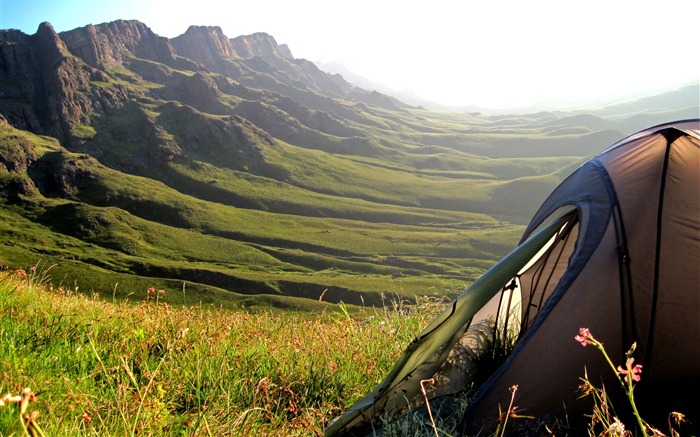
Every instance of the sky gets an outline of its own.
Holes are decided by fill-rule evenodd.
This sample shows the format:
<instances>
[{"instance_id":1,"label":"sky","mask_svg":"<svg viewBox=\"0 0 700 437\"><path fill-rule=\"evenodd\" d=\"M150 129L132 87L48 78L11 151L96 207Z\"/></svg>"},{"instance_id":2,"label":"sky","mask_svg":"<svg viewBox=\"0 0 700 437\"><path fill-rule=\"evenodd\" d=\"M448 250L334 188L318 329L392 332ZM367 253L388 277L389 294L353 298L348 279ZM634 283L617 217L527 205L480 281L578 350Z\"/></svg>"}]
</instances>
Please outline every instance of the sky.
<instances>
[{"instance_id":1,"label":"sky","mask_svg":"<svg viewBox=\"0 0 700 437\"><path fill-rule=\"evenodd\" d=\"M697 25L700 6L699 0L598 0L578 1L556 0L400 0L187 0L0 0L0 29L17 29L33 35L41 22L49 21L57 32L120 19L136 19L148 25L156 34L170 38L180 35L191 25L219 26L229 38L259 32L269 33L280 44L287 44L295 57L323 63L340 62L350 71L394 90L409 91L418 96L444 105L495 108L520 107L533 105L587 103L657 91L700 81L700 32Z\"/></svg>"}]
</instances>

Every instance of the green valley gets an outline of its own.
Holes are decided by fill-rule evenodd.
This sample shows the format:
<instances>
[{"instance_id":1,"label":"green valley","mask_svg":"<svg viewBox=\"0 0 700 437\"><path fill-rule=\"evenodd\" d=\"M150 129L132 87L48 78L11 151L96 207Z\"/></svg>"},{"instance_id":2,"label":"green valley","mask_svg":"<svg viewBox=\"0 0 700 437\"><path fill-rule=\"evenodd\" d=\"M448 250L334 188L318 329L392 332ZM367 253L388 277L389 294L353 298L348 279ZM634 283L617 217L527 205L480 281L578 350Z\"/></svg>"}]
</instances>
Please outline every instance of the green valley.
<instances>
[{"instance_id":1,"label":"green valley","mask_svg":"<svg viewBox=\"0 0 700 437\"><path fill-rule=\"evenodd\" d=\"M252 53L237 53L234 44L217 28L195 27L173 40L157 36L142 22L118 21L56 34L47 22L32 37L14 30L1 31L0 116L0 262L6 267L51 266L51 280L57 285L122 300L151 287L169 289L170 303L209 303L226 308L322 310L327 302L379 307L390 299L413 300L417 295L454 296L515 245L529 218L548 193L582 161L650 121L661 122L691 114L698 106L686 97L697 92L697 85L672 92L682 98L657 99L652 115L640 120L633 104L609 105L595 114L573 112L493 115L428 111L352 85L280 50L270 35L249 36Z\"/></svg>"}]
</instances>

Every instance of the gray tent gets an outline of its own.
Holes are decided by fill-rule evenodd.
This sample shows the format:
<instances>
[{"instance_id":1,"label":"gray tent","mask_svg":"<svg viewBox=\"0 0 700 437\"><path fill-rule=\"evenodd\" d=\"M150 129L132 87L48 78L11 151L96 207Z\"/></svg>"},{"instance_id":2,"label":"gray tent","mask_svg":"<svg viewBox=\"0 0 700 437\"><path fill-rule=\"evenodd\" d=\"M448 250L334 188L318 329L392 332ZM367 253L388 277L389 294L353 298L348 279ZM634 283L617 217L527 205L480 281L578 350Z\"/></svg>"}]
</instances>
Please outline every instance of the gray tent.
<instances>
[{"instance_id":1,"label":"gray tent","mask_svg":"<svg viewBox=\"0 0 700 437\"><path fill-rule=\"evenodd\" d=\"M548 197L529 224L518 247L467 289L411 343L388 376L369 394L328 426L324 435L369 435L381 425L381 419L396 417L425 403L419 381L433 377L428 396L431 404L478 386L461 420L463 432L493 429L500 408L506 411L511 397L509 386L518 385L516 403L522 413L537 417L561 417L573 422L591 411L590 401L577 396L585 366L590 381L614 388L618 382L596 349L582 347L572 339L583 326L602 342L615 363L624 363L624 354L632 343L637 341L636 361L643 364L643 376L635 391L645 418L665 417L672 411L681 411L697 422L700 399L700 290L697 283L700 270L700 120L690 120L653 127L624 139L582 165ZM511 338L514 344L485 376L478 350L483 341L506 343Z\"/></svg>"}]
</instances>

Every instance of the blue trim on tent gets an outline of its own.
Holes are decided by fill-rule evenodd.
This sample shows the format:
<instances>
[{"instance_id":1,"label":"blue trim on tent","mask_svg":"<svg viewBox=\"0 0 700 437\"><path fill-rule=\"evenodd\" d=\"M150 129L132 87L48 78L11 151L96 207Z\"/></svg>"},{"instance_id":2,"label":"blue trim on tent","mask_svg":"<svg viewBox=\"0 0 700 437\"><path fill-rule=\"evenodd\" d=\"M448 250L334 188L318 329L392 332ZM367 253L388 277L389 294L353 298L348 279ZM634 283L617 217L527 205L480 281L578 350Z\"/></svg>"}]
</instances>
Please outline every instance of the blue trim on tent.
<instances>
[{"instance_id":1,"label":"blue trim on tent","mask_svg":"<svg viewBox=\"0 0 700 437\"><path fill-rule=\"evenodd\" d=\"M542 224L544 220L561 208L572 205L577 209L579 221L579 234L569 266L545 304L540 310L526 333L519 341L511 354L496 372L483 384L471 405L477 405L484 393L489 393L493 385L527 345L529 341L538 330L586 265L598 247L610 222L617 200L616 192L608 173L598 160L592 159L585 163L564 182L550 197L536 215L528 229L530 232ZM580 179L585 179L587 183L580 183ZM469 415L469 407L464 415ZM589 208L581 208L585 204Z\"/></svg>"}]
</instances>

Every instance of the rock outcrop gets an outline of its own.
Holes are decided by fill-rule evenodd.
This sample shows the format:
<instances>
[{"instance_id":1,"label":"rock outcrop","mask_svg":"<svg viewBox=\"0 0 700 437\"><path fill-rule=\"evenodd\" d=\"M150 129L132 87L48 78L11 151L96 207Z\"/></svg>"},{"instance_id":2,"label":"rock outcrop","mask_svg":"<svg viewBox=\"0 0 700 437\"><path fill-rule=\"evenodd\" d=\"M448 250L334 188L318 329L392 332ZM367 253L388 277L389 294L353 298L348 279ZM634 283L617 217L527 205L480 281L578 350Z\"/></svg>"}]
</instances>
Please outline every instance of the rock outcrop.
<instances>
[{"instance_id":1,"label":"rock outcrop","mask_svg":"<svg viewBox=\"0 0 700 437\"><path fill-rule=\"evenodd\" d=\"M211 76L197 72L195 75L187 77L183 79L184 97L183 101L203 112L207 113L223 115L226 111L225 106L218 100L224 95L219 89L216 82Z\"/></svg>"},{"instance_id":2,"label":"rock outcrop","mask_svg":"<svg viewBox=\"0 0 700 437\"><path fill-rule=\"evenodd\" d=\"M143 23L133 20L118 20L113 22L97 25L91 25L61 33L60 36L68 49L72 54L81 58L84 62L93 67L108 68L122 63L127 57L137 57L171 65L175 59L175 52L169 40L154 33Z\"/></svg>"},{"instance_id":3,"label":"rock outcrop","mask_svg":"<svg viewBox=\"0 0 700 437\"><path fill-rule=\"evenodd\" d=\"M220 27L216 26L190 26L184 34L172 39L171 42L178 55L188 58L200 64L204 67L210 70L218 73L234 77L240 77L244 72L232 62L236 57L236 52L230 41L224 34Z\"/></svg>"},{"instance_id":4,"label":"rock outcrop","mask_svg":"<svg viewBox=\"0 0 700 437\"><path fill-rule=\"evenodd\" d=\"M247 59L255 57L260 57L265 59L269 59L277 57L289 59L293 59L291 52L286 45L280 46L271 35L264 33L253 33L255 34L240 36L229 40L237 58Z\"/></svg>"},{"instance_id":5,"label":"rock outcrop","mask_svg":"<svg viewBox=\"0 0 700 437\"><path fill-rule=\"evenodd\" d=\"M17 31L0 31L0 112L13 126L38 133L53 136L66 143L70 143L73 138L72 129L81 124L89 123L90 117L104 112L105 108L117 105L128 99L127 90L122 86L110 83L107 75L102 71L85 64L81 59L72 55L64 42L48 22L40 25L35 35L29 36ZM105 86L91 87L91 83L105 83Z\"/></svg>"}]
</instances>

